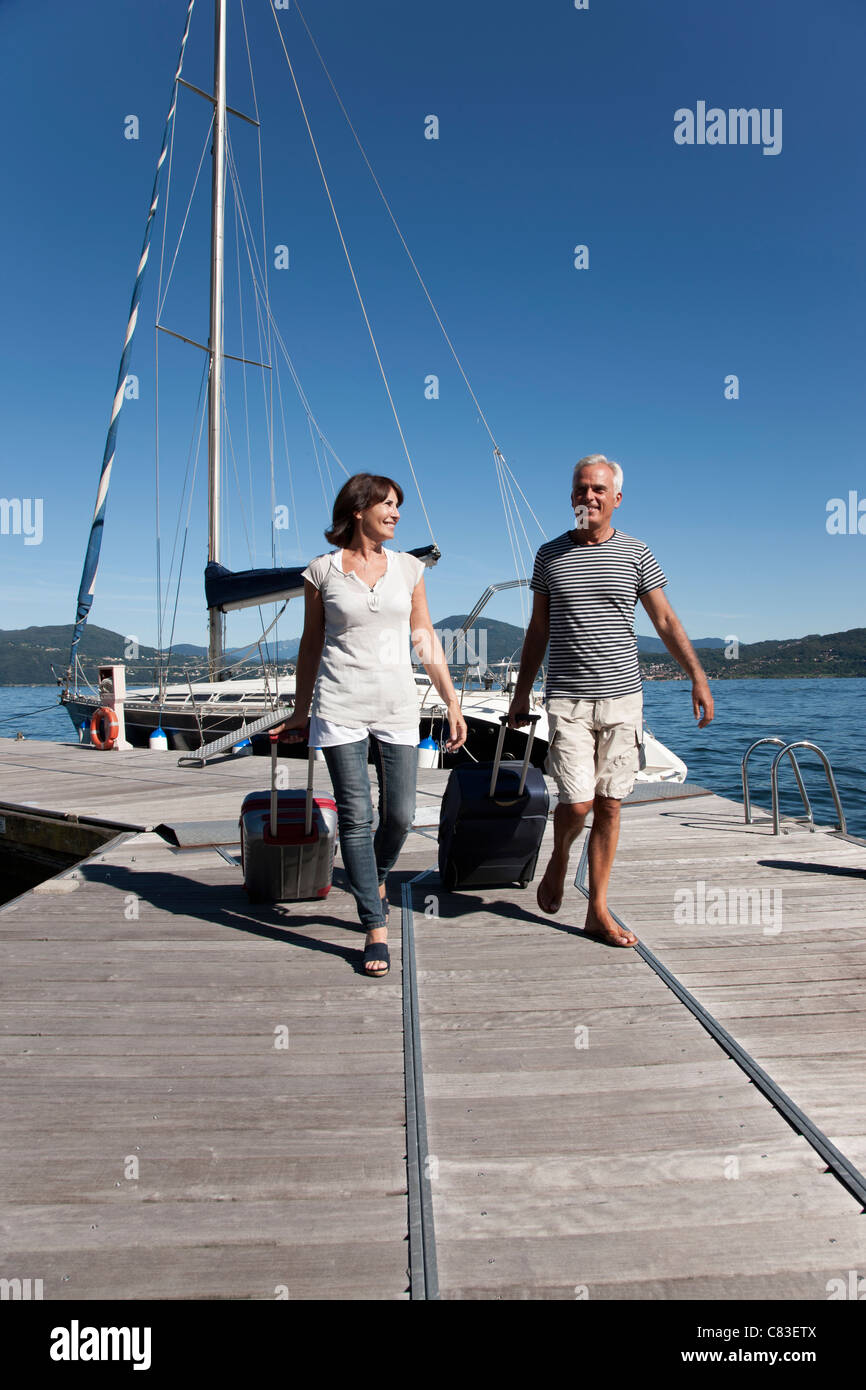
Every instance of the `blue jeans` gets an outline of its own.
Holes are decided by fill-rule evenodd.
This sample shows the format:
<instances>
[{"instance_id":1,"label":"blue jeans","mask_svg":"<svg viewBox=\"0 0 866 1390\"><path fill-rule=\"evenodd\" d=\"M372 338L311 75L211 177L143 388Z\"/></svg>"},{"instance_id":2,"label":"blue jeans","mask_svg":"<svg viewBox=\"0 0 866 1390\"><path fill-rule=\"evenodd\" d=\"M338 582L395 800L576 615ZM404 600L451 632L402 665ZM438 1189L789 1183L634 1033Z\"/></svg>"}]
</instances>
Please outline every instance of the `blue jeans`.
<instances>
[{"instance_id":1,"label":"blue jeans","mask_svg":"<svg viewBox=\"0 0 866 1390\"><path fill-rule=\"evenodd\" d=\"M385 925L379 887L396 861L414 819L417 772L417 747L384 742L369 734L373 742L373 757L379 785L379 824L374 836L372 832L373 814L370 781L367 766L368 738L322 749L330 775L337 807L339 841L350 888L356 900L360 921L366 932Z\"/></svg>"}]
</instances>

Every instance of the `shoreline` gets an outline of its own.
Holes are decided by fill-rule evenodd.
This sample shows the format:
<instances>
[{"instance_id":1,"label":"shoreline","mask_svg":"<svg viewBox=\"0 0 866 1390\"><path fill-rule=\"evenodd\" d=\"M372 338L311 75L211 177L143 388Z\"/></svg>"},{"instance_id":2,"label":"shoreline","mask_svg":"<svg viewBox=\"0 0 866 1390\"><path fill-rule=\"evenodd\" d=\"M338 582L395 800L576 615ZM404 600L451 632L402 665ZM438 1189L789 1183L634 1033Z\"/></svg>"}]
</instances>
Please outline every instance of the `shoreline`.
<instances>
[{"instance_id":1,"label":"shoreline","mask_svg":"<svg viewBox=\"0 0 866 1390\"><path fill-rule=\"evenodd\" d=\"M866 672L860 673L841 674L825 672L814 672L807 675L785 675L769 673L761 674L755 672L742 675L707 673L709 682L722 681L769 680L812 680L816 679L833 680L859 680L866 679ZM59 689L55 682L48 683L34 682L0 682L0 690L27 689L42 689L46 690ZM646 682L659 683L682 681L689 681L689 677L684 673L661 676L648 675L642 672L642 680Z\"/></svg>"}]
</instances>

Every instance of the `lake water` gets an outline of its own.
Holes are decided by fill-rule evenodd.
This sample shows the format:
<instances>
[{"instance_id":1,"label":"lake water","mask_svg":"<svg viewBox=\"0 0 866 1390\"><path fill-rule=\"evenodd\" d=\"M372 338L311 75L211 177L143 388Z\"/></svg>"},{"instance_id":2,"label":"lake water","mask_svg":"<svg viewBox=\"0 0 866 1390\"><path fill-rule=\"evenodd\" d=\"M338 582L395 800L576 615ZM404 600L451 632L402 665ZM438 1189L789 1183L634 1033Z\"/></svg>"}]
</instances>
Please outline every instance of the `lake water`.
<instances>
[{"instance_id":1,"label":"lake water","mask_svg":"<svg viewBox=\"0 0 866 1390\"><path fill-rule=\"evenodd\" d=\"M687 762L689 780L742 802L740 762L745 751L757 738L774 734L789 742L806 738L823 748L832 765L850 833L866 836L866 678L845 679L788 679L712 681L711 688L715 704L715 719L707 729L698 729L691 708L690 681L644 682L644 718L655 735ZM797 749L806 787L819 824L835 823L835 813L822 766L816 754ZM770 809L770 766L779 746L767 745L755 751L749 761L749 778L753 804ZM802 805L789 761L779 771L780 799L783 814L802 815Z\"/></svg>"},{"instance_id":2,"label":"lake water","mask_svg":"<svg viewBox=\"0 0 866 1390\"><path fill-rule=\"evenodd\" d=\"M823 747L833 765L850 832L866 836L866 679L859 679L733 680L711 682L717 713L713 724L704 730L697 729L691 709L691 687L689 681L653 681L644 684L645 718L653 733L688 764L689 779L741 802L740 760L748 745L760 736L775 734L787 740L809 739ZM29 738L69 742L74 736L69 716L57 703L53 687L0 687L0 736L13 737L20 730ZM804 778L818 821L828 823L834 819L832 803L817 755L800 752ZM769 768L775 749L769 746L756 751L749 763L754 804L769 809ZM800 804L790 765L779 771L783 814L800 814Z\"/></svg>"}]
</instances>

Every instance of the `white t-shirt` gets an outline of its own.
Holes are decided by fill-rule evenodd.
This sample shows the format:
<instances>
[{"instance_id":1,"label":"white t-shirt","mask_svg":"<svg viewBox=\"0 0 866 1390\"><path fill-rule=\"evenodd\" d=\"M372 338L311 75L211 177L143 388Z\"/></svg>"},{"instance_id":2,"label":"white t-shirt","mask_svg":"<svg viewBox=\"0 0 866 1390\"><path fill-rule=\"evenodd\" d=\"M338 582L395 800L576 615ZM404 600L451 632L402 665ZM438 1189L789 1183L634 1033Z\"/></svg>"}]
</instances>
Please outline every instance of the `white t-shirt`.
<instances>
[{"instance_id":1,"label":"white t-shirt","mask_svg":"<svg viewBox=\"0 0 866 1390\"><path fill-rule=\"evenodd\" d=\"M342 550L319 556L302 573L322 594L325 622L325 641L312 704L310 745L321 747L358 740L371 731L390 742L417 743L419 700L410 654L410 621L412 593L424 573L424 563L406 552L385 551L387 569L371 589L355 571L345 572L342 566Z\"/></svg>"}]
</instances>

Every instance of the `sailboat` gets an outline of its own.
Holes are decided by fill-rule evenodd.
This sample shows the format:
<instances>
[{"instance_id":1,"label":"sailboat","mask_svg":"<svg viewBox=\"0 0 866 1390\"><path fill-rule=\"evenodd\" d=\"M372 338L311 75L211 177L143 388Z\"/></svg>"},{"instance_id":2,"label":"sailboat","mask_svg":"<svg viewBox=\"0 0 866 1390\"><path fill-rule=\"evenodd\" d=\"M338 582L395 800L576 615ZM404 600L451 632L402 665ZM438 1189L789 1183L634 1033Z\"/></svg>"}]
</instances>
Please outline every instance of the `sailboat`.
<instances>
[{"instance_id":1,"label":"sailboat","mask_svg":"<svg viewBox=\"0 0 866 1390\"><path fill-rule=\"evenodd\" d=\"M213 92L208 94L185 80L183 70L195 0L189 1L135 279L79 592L68 666L62 684L61 701L82 738L96 731L102 710L122 706L124 738L134 747L166 747L204 759L243 750L258 751L250 740L290 714L295 691L294 670L267 662L264 643L289 600L303 596L303 565L231 569L224 563L223 544L225 449L224 395L226 359L272 373L279 331L272 318L265 276L252 272L257 289L257 309L272 360L255 361L225 349L225 306L226 172L235 178L228 133L229 115L257 126L259 121L226 105L227 0L214 0ZM204 585L208 615L207 680L168 683L170 647L153 685L126 691L111 667L95 686L84 678L78 650L93 601L110 483L144 281L174 132L180 89L190 90L212 105L211 148L209 335L204 344L159 322L164 297L158 293L156 329L205 353L207 392L206 399L208 538ZM486 758L512 696L514 662L502 670L489 669L480 682L462 683L461 702L470 732L463 757ZM495 468L513 549L518 529L514 513L526 500L493 435L374 173L375 183L492 442ZM226 648L226 614L273 604L283 605L258 645L263 675L254 678L239 669L240 657ZM418 482L346 242L328 186L274 6L270 7L322 177L413 481ZM444 742L449 733L428 678L419 672L417 679L421 696L420 738L436 748L436 762L445 763ZM525 576L489 586L466 620L467 630L496 591L529 585ZM686 766L660 744L656 761L665 777L683 780ZM532 699L540 715L535 760L544 759L547 741L542 696L537 690ZM284 353L307 415L323 448L331 448L310 410L288 354ZM430 525L430 541L410 551L431 567L441 556ZM520 756L526 737L524 731L508 730L506 756ZM324 68L323 60L298 7L294 7ZM349 120L349 126L372 175L370 163ZM287 754L300 756L302 750L288 746ZM430 522L418 487L424 517ZM273 415L267 426L273 439Z\"/></svg>"},{"instance_id":2,"label":"sailboat","mask_svg":"<svg viewBox=\"0 0 866 1390\"><path fill-rule=\"evenodd\" d=\"M78 649L94 596L110 481L144 279L160 198L161 177L173 135L180 86L190 87L182 75L195 0L189 2L134 286L79 593L69 661L60 698L79 732L95 731L100 711L122 698L124 733L131 746L147 747L158 733L160 744L183 752L209 745L247 747L246 737L284 719L292 710L295 686L292 668L281 672L263 662L262 678L236 677L239 658L226 652L225 614L303 596L303 566L256 568L232 572L221 561L224 366L228 354L224 348L224 271L228 109L226 99L227 0L214 0L214 94L191 88L213 104L211 159L211 242L209 336L206 345L184 338L207 353L208 553L204 582L208 616L208 680L171 684L161 678L152 686L118 693L109 674L96 686L84 679ZM434 543L411 551L428 564L434 564L441 554Z\"/></svg>"}]
</instances>

